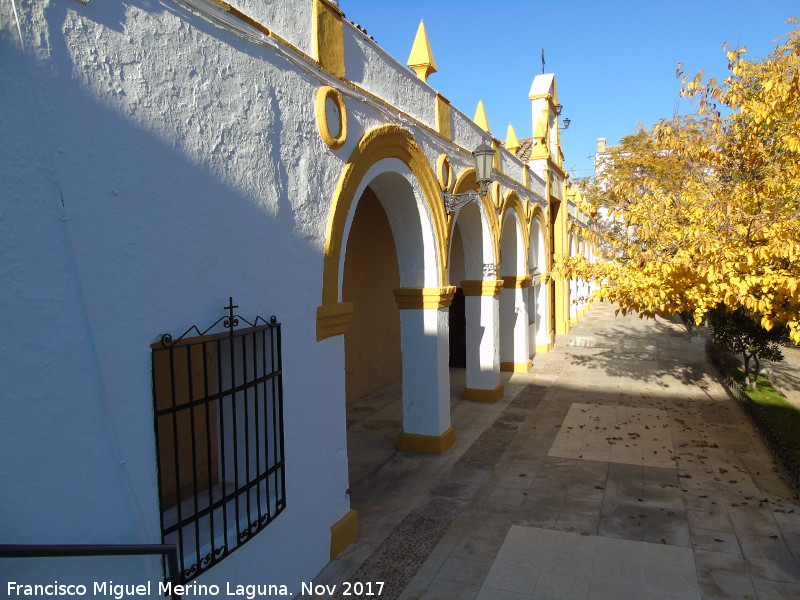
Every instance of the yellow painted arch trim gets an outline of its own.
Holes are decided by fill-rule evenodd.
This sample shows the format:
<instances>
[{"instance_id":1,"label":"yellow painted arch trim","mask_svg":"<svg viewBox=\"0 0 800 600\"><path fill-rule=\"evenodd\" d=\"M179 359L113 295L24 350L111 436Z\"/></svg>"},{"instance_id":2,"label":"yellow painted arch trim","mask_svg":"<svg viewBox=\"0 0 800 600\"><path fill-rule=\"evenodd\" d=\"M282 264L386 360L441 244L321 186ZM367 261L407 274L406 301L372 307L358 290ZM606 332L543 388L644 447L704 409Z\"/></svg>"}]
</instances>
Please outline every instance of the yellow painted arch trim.
<instances>
[{"instance_id":1,"label":"yellow painted arch trim","mask_svg":"<svg viewBox=\"0 0 800 600\"><path fill-rule=\"evenodd\" d=\"M540 223L543 233L545 232L545 217L544 210L540 204L534 202L531 212L531 220L537 217L540 221Z\"/></svg>"},{"instance_id":2,"label":"yellow painted arch trim","mask_svg":"<svg viewBox=\"0 0 800 600\"><path fill-rule=\"evenodd\" d=\"M339 299L339 277L340 259L346 242L344 236L347 219L356 191L370 167L382 160L392 158L399 160L408 166L420 186L432 217L438 255L440 285L445 287L447 273L446 256L447 222L438 181L425 155L408 131L397 125L387 124L371 130L363 136L350 156L343 170L333 195L324 248L322 306L335 305Z\"/></svg>"}]
</instances>

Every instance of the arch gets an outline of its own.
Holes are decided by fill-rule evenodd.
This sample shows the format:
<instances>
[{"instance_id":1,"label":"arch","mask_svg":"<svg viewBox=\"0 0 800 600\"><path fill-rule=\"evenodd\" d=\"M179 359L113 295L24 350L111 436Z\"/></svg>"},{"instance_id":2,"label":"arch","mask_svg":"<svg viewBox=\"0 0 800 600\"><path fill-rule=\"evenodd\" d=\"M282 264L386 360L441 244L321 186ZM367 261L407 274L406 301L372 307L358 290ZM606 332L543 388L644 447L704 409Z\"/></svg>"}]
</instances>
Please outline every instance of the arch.
<instances>
[{"instance_id":1,"label":"arch","mask_svg":"<svg viewBox=\"0 0 800 600\"><path fill-rule=\"evenodd\" d=\"M547 272L549 245L547 241L546 215L541 205L535 204L532 209L529 230L528 255L528 267L530 272L535 274L532 278L532 284L529 290L529 343L531 357L539 352L549 352L550 346L548 307L548 294L549 286L542 280L547 277Z\"/></svg>"},{"instance_id":2,"label":"arch","mask_svg":"<svg viewBox=\"0 0 800 600\"><path fill-rule=\"evenodd\" d=\"M461 287L459 294L463 299L463 320L464 342L463 355L458 347L460 340L451 338L453 351L458 351L466 369L466 386L462 393L462 398L478 401L495 402L503 396L504 388L499 382L499 364L496 332L498 327L498 296L501 284L497 279L498 246L497 241L497 217L491 195L487 193L479 204L469 203L451 219L451 252L460 251L465 259L450 273L452 285ZM474 168L466 168L459 175L454 186L454 193L477 189ZM457 281L461 275L465 279Z\"/></svg>"},{"instance_id":3,"label":"arch","mask_svg":"<svg viewBox=\"0 0 800 600\"><path fill-rule=\"evenodd\" d=\"M446 255L447 221L436 176L430 166L424 153L408 131L394 124L387 124L371 130L364 135L351 154L342 172L333 195L324 248L322 307L331 310L341 299L341 267L347 231L353 214L353 203L369 182L364 181L371 168L383 160L395 159L405 165L420 187L432 228L438 266L438 287L446 284Z\"/></svg>"},{"instance_id":4,"label":"arch","mask_svg":"<svg viewBox=\"0 0 800 600\"><path fill-rule=\"evenodd\" d=\"M494 383L488 375L476 375L474 371L480 366L480 361L475 359L475 354L480 352L480 341L475 341L474 330L480 327L481 309L473 304L482 304L485 300L480 298L466 297L464 287L485 278L494 279L494 244L484 204L469 202L452 216L449 240L448 269L449 284L457 288L449 312L449 334L450 366L467 369L467 388L473 388ZM493 265L487 270L487 264Z\"/></svg>"},{"instance_id":5,"label":"arch","mask_svg":"<svg viewBox=\"0 0 800 600\"><path fill-rule=\"evenodd\" d=\"M521 217L522 213L515 209L510 211L510 207L504 207L501 218L502 228L500 234L500 276L525 276L527 260L525 254L526 246Z\"/></svg>"},{"instance_id":6,"label":"arch","mask_svg":"<svg viewBox=\"0 0 800 600\"><path fill-rule=\"evenodd\" d=\"M438 180L426 157L409 132L396 125L388 124L373 129L363 136L344 167L334 192L324 246L322 304L317 310L317 340L345 333L355 311L369 305L367 321L376 315L381 319L399 313L399 336L393 334L392 341L399 346L402 396L402 427L397 442L398 450L441 454L454 444L454 432L450 424L450 399L446 349L441 342L447 333L446 312L454 291L446 286L447 268L447 221ZM367 277L367 286L354 295L351 303L342 301L346 254L358 237L369 235L369 228L358 225L357 213L377 226L383 209L383 236L392 238L394 248L386 248L383 252L396 253L396 284L388 277L368 277L368 263L361 263L361 272L351 272L354 277ZM369 327L361 327L350 341L356 346L367 347L358 336L370 336ZM390 312L377 292L392 297L394 304ZM375 283L375 294L370 294L369 285ZM373 240L372 245L378 249L381 240ZM361 212L372 203L372 212Z\"/></svg>"},{"instance_id":7,"label":"arch","mask_svg":"<svg viewBox=\"0 0 800 600\"><path fill-rule=\"evenodd\" d=\"M480 208L481 214L490 237L493 252L492 261L496 266L499 261L499 234L498 221L490 196L492 194L488 194L482 198ZM453 193L462 193L468 191L475 191L478 189L474 167L468 167L459 174L453 186ZM449 227L449 234L452 235L456 219L450 216Z\"/></svg>"},{"instance_id":8,"label":"arch","mask_svg":"<svg viewBox=\"0 0 800 600\"><path fill-rule=\"evenodd\" d=\"M504 200L501 212L500 273L503 283L499 307L499 348L500 369L504 371L527 372L530 368L528 308L529 302L527 290L530 286L531 278L527 272L527 248L525 242L524 211L518 195L509 193Z\"/></svg>"},{"instance_id":9,"label":"arch","mask_svg":"<svg viewBox=\"0 0 800 600\"><path fill-rule=\"evenodd\" d=\"M541 205L535 204L531 212L531 216L528 234L528 268L530 272L537 271L541 273L547 273L547 258L548 244L546 244L546 238L547 232L545 215Z\"/></svg>"},{"instance_id":10,"label":"arch","mask_svg":"<svg viewBox=\"0 0 800 600\"><path fill-rule=\"evenodd\" d=\"M505 220L510 210L514 212L519 229L521 245L519 249L523 262L519 267L518 274L524 274L527 270L527 252L524 251L528 246L528 241L527 228L522 225L526 223L525 210L521 200L516 191L510 190L505 196L500 209L499 223L503 223L503 230L500 231L499 241L501 250L500 257L502 261L502 236L505 229Z\"/></svg>"},{"instance_id":11,"label":"arch","mask_svg":"<svg viewBox=\"0 0 800 600\"><path fill-rule=\"evenodd\" d=\"M461 278L455 278L450 270L452 262L453 243L456 237L460 238L464 254L464 268L463 279L472 280L482 279L486 273L485 266L489 261L493 262L495 258L495 246L485 206L468 203L452 218L450 229L448 253L448 278L449 284L459 286Z\"/></svg>"}]
</instances>

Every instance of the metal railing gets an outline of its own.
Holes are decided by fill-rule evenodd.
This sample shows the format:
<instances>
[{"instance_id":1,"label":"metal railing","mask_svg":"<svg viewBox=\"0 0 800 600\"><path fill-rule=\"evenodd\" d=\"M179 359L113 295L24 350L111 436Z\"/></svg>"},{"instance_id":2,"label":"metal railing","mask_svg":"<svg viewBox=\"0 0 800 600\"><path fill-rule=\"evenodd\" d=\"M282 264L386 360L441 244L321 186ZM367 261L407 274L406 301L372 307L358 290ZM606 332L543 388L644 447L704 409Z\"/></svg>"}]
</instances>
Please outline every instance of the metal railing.
<instances>
[{"instance_id":1,"label":"metal railing","mask_svg":"<svg viewBox=\"0 0 800 600\"><path fill-rule=\"evenodd\" d=\"M273 315L268 322L258 316L251 322L234 313L235 306L231 297L226 314L202 332L194 326L176 339L165 333L152 348L154 410L163 542L177 544L181 568L180 582L185 583L212 567L267 526L286 507L283 414L281 338L280 324ZM225 331L209 334L220 322ZM237 330L240 323L250 326Z\"/></svg>"},{"instance_id":2,"label":"metal railing","mask_svg":"<svg viewBox=\"0 0 800 600\"><path fill-rule=\"evenodd\" d=\"M749 398L745 390L727 373L722 360L721 351L712 343L708 343L705 347L707 358L715 367L720 376L723 386L731 397L735 399L752 421L765 444L784 469L794 490L800 490L800 463L775 431L757 404Z\"/></svg>"},{"instance_id":3,"label":"metal railing","mask_svg":"<svg viewBox=\"0 0 800 600\"><path fill-rule=\"evenodd\" d=\"M46 557L59 558L89 556L116 556L161 555L166 558L167 576L164 580L170 582L174 585L180 582L178 551L176 545L166 544L140 544L136 545L0 545L0 558L25 558ZM169 596L175 600L181 600L181 596L174 592Z\"/></svg>"}]
</instances>

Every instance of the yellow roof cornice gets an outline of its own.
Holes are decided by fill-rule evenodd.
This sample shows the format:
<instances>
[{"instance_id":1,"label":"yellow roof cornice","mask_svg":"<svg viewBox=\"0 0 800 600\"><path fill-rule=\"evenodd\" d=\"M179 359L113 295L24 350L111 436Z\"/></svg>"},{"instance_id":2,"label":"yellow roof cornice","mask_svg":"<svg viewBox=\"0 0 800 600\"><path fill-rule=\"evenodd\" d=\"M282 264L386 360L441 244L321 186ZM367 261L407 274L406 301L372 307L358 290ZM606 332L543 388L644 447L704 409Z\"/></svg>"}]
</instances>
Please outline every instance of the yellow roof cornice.
<instances>
[{"instance_id":1,"label":"yellow roof cornice","mask_svg":"<svg viewBox=\"0 0 800 600\"><path fill-rule=\"evenodd\" d=\"M429 75L437 71L437 67L423 21L421 20L407 63L410 68L415 71L419 78L426 82Z\"/></svg>"}]
</instances>

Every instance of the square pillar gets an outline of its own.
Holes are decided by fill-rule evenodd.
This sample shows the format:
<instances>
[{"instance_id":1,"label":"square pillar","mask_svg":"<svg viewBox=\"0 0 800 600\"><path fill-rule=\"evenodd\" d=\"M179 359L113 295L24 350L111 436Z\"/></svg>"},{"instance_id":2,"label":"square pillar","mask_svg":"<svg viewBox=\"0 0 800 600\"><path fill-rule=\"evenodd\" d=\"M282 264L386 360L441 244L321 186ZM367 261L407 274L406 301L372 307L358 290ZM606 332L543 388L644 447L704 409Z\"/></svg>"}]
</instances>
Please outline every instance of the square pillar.
<instances>
[{"instance_id":1,"label":"square pillar","mask_svg":"<svg viewBox=\"0 0 800 600\"><path fill-rule=\"evenodd\" d=\"M503 277L503 287L500 304L501 336L504 341L501 346L500 367L502 371L519 372L529 372L531 365L529 354L528 308L527 296L532 280L531 276L520 277L512 276Z\"/></svg>"},{"instance_id":2,"label":"square pillar","mask_svg":"<svg viewBox=\"0 0 800 600\"><path fill-rule=\"evenodd\" d=\"M452 301L456 287L449 286L441 288L399 288L394 291L400 314L402 369L403 429L398 439L397 450L429 454L443 454L455 443L455 434L450 422L449 344L448 307Z\"/></svg>"},{"instance_id":3,"label":"square pillar","mask_svg":"<svg viewBox=\"0 0 800 600\"><path fill-rule=\"evenodd\" d=\"M460 283L465 296L466 330L466 352L467 384L462 396L465 399L480 401L494 402L503 397L504 388L499 382L499 296L503 284L502 280L467 280Z\"/></svg>"},{"instance_id":4,"label":"square pillar","mask_svg":"<svg viewBox=\"0 0 800 600\"><path fill-rule=\"evenodd\" d=\"M552 348L552 340L550 336L548 309L548 300L547 295L549 287L546 283L542 281L540 275L538 279L534 281L531 291L535 298L535 350L536 353L544 353L549 352Z\"/></svg>"}]
</instances>

